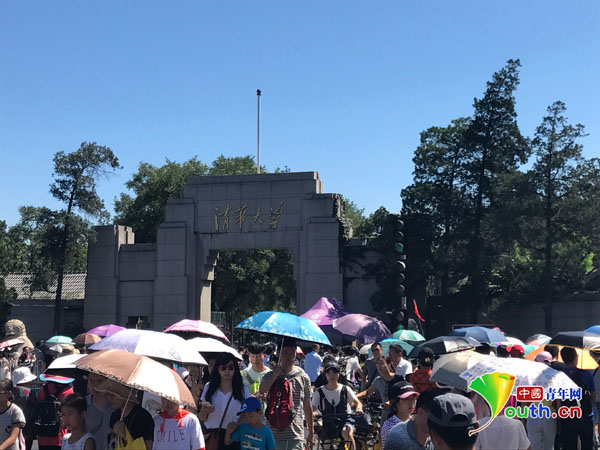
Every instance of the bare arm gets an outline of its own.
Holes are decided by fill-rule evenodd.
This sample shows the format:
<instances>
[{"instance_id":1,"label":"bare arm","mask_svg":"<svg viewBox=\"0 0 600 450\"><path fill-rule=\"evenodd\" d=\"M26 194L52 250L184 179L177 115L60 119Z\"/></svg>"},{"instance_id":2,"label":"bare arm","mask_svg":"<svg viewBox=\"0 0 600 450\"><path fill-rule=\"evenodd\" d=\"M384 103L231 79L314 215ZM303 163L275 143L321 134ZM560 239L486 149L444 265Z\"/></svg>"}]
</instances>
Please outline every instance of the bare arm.
<instances>
[{"instance_id":1,"label":"bare arm","mask_svg":"<svg viewBox=\"0 0 600 450\"><path fill-rule=\"evenodd\" d=\"M14 427L13 427L8 437L5 441L0 444L0 450L5 450L9 447L16 443L21 429L21 428L16 426Z\"/></svg>"},{"instance_id":2,"label":"bare arm","mask_svg":"<svg viewBox=\"0 0 600 450\"><path fill-rule=\"evenodd\" d=\"M265 375L265 377L261 383L259 390L260 395L266 397L271 387L277 379L282 373L282 371L280 367L278 367L272 371L273 375L269 376L268 379Z\"/></svg>"},{"instance_id":3,"label":"bare arm","mask_svg":"<svg viewBox=\"0 0 600 450\"><path fill-rule=\"evenodd\" d=\"M363 391L357 394L357 398L360 399L366 398L370 397L373 393L375 389L376 388L372 385L365 391Z\"/></svg>"}]
</instances>

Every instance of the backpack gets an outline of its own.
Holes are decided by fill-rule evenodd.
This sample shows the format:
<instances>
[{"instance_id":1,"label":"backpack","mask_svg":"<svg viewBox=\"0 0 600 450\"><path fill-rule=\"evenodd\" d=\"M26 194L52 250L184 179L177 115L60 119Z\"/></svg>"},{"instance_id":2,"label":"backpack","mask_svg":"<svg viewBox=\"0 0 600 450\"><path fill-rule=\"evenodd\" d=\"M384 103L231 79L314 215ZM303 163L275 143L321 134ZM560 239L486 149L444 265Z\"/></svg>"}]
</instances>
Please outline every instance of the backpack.
<instances>
[{"instance_id":1,"label":"backpack","mask_svg":"<svg viewBox=\"0 0 600 450\"><path fill-rule=\"evenodd\" d=\"M322 415L322 427L318 437L322 440L329 440L334 439L340 436L344 425L347 421L347 417L343 415L347 413L347 386L343 385L340 394L340 400L338 404L334 406L326 399L322 387L317 390L320 398L320 407Z\"/></svg>"},{"instance_id":2,"label":"backpack","mask_svg":"<svg viewBox=\"0 0 600 450\"><path fill-rule=\"evenodd\" d=\"M62 391L62 388L56 391L54 395L50 394L47 384L43 388L45 396L43 400L38 401L33 416L35 433L39 436L49 437L58 436L61 428L60 411L60 403L57 398Z\"/></svg>"},{"instance_id":3,"label":"backpack","mask_svg":"<svg viewBox=\"0 0 600 450\"><path fill-rule=\"evenodd\" d=\"M577 369L575 373L570 377L573 382L578 385L581 389L581 400L562 400L561 402L562 406L580 406L582 410L582 419L590 416L592 412L591 394L586 385L584 381L582 376L583 372L581 369Z\"/></svg>"},{"instance_id":4,"label":"backpack","mask_svg":"<svg viewBox=\"0 0 600 450\"><path fill-rule=\"evenodd\" d=\"M278 377L269 390L267 398L266 417L270 425L273 430L282 431L287 429L291 424L295 415L293 409L292 387L290 381L284 377Z\"/></svg>"}]
</instances>

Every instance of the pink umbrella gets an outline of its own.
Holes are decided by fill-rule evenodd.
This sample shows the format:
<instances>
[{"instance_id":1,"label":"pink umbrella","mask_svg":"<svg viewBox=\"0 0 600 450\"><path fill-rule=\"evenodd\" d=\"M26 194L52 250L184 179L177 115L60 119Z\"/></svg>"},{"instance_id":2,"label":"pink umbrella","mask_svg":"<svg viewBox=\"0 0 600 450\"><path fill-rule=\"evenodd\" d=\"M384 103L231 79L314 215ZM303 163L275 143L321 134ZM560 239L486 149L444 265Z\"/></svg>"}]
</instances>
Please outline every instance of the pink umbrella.
<instances>
[{"instance_id":1,"label":"pink umbrella","mask_svg":"<svg viewBox=\"0 0 600 450\"><path fill-rule=\"evenodd\" d=\"M176 334L181 333L192 333L219 338L229 342L229 340L223 332L215 325L211 323L199 320L184 319L164 329L164 332L172 332Z\"/></svg>"},{"instance_id":2,"label":"pink umbrella","mask_svg":"<svg viewBox=\"0 0 600 450\"><path fill-rule=\"evenodd\" d=\"M1 342L0 343L0 349L5 349L3 348L11 347L17 345L22 344L25 342L21 339L17 338L12 338Z\"/></svg>"},{"instance_id":3,"label":"pink umbrella","mask_svg":"<svg viewBox=\"0 0 600 450\"><path fill-rule=\"evenodd\" d=\"M109 336L118 332L127 329L117 325L111 324L107 324L109 325L104 325L96 327L86 332L89 334L94 334L98 336L103 337Z\"/></svg>"},{"instance_id":4,"label":"pink umbrella","mask_svg":"<svg viewBox=\"0 0 600 450\"><path fill-rule=\"evenodd\" d=\"M344 335L351 337L364 344L373 343L382 340L391 336L389 329L378 319L362 314L348 314L333 321L333 328Z\"/></svg>"},{"instance_id":5,"label":"pink umbrella","mask_svg":"<svg viewBox=\"0 0 600 450\"><path fill-rule=\"evenodd\" d=\"M301 315L301 317L308 318L320 326L332 325L333 320L348 314L352 314L353 313L335 298L330 299L322 297L308 311Z\"/></svg>"}]
</instances>

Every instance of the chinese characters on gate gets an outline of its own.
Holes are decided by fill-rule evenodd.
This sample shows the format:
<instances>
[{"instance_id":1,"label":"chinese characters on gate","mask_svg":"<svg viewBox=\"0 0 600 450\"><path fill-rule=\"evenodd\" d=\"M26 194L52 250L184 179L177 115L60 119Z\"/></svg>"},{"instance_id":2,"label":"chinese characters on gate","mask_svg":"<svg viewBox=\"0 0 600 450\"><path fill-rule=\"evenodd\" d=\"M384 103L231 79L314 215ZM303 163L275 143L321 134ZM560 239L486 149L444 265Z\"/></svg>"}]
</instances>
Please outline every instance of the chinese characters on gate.
<instances>
[{"instance_id":1,"label":"chinese characters on gate","mask_svg":"<svg viewBox=\"0 0 600 450\"><path fill-rule=\"evenodd\" d=\"M269 211L263 211L260 206L256 206L250 210L247 202L239 205L237 209L228 203L224 208L215 207L214 219L215 231L228 231L230 226L230 220L232 221L231 226L239 227L240 232L245 226L248 230L267 222L270 229L276 229L279 223L281 217L284 211L284 202L283 200L278 203L269 207Z\"/></svg>"}]
</instances>

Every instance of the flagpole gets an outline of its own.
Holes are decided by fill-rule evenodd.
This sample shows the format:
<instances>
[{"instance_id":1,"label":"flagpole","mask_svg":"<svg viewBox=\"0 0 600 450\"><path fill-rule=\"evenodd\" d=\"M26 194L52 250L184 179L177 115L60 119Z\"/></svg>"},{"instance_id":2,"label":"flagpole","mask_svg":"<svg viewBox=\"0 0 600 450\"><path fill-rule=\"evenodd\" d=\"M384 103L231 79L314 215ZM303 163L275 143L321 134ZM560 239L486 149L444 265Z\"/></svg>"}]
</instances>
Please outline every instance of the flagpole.
<instances>
[{"instance_id":1,"label":"flagpole","mask_svg":"<svg viewBox=\"0 0 600 450\"><path fill-rule=\"evenodd\" d=\"M261 91L259 88L257 91L257 174L260 174L260 107Z\"/></svg>"}]
</instances>

